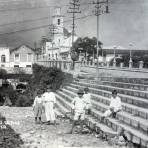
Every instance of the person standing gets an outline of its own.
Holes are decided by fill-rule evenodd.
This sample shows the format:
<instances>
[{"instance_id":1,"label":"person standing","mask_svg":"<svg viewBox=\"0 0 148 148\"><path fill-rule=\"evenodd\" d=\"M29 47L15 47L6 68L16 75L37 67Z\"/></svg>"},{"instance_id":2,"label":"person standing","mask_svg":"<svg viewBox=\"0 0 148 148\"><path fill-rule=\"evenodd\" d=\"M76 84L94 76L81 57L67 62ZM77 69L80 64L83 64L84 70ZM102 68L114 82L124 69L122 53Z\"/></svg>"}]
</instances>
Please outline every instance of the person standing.
<instances>
[{"instance_id":1,"label":"person standing","mask_svg":"<svg viewBox=\"0 0 148 148\"><path fill-rule=\"evenodd\" d=\"M45 114L47 122L47 123L49 126L52 121L55 125L56 124L55 109L54 111L55 107L56 99L55 95L52 91L52 89L49 85L47 88L47 93L46 91L43 95L44 104Z\"/></svg>"},{"instance_id":2,"label":"person standing","mask_svg":"<svg viewBox=\"0 0 148 148\"><path fill-rule=\"evenodd\" d=\"M84 93L83 98L84 96L84 101L86 104L86 114L90 114L91 112L91 94L89 92L89 88L87 87L85 88L84 89Z\"/></svg>"},{"instance_id":3,"label":"person standing","mask_svg":"<svg viewBox=\"0 0 148 148\"><path fill-rule=\"evenodd\" d=\"M101 123L104 119L104 118L108 117L112 115L114 119L115 118L116 118L117 111L118 112L122 110L121 98L120 100L120 98L117 94L117 90L113 90L112 93L112 95L110 105L108 110L104 112L104 113L101 119Z\"/></svg>"},{"instance_id":4,"label":"person standing","mask_svg":"<svg viewBox=\"0 0 148 148\"><path fill-rule=\"evenodd\" d=\"M41 118L43 106L42 102L43 103L42 97L42 93L39 89L37 92L37 96L36 96L33 104L33 108L35 116L35 121L36 125L38 123L37 120L38 118L39 120L40 125L42 123Z\"/></svg>"},{"instance_id":5,"label":"person standing","mask_svg":"<svg viewBox=\"0 0 148 148\"><path fill-rule=\"evenodd\" d=\"M81 130L80 128L80 133L82 133L83 127L85 116L86 103L84 101L83 94L84 94L83 90L79 89L77 93L79 95L75 97L71 104L72 111L74 114L73 120L72 127L69 133L72 134L73 132L73 130L76 124L76 122L80 120L80 124Z\"/></svg>"}]
</instances>

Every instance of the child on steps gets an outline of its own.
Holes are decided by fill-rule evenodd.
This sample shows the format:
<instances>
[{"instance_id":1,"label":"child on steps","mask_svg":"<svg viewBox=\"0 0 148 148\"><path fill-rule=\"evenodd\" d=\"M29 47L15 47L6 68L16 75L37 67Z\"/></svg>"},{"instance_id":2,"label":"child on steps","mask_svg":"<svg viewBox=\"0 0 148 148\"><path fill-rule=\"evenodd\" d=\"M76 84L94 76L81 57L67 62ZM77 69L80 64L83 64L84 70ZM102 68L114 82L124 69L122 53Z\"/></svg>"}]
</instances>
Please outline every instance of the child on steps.
<instances>
[{"instance_id":1,"label":"child on steps","mask_svg":"<svg viewBox=\"0 0 148 148\"><path fill-rule=\"evenodd\" d=\"M68 133L72 134L73 132L73 130L76 124L76 122L80 120L80 124L81 130L80 128L80 133L82 133L83 127L85 116L86 103L85 102L83 96L84 93L83 90L79 89L77 93L78 95L79 96L75 97L71 104L72 104L72 112L74 112L74 114L72 126L71 131Z\"/></svg>"}]
</instances>

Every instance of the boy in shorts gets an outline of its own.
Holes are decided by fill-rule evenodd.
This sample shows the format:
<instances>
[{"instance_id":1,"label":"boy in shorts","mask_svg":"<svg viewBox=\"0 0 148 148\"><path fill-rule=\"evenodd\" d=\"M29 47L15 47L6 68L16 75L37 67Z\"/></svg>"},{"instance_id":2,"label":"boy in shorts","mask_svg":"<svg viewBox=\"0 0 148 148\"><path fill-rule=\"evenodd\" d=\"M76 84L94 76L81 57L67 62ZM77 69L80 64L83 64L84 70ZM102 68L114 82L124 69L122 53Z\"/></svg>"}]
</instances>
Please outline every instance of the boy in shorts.
<instances>
[{"instance_id":1,"label":"boy in shorts","mask_svg":"<svg viewBox=\"0 0 148 148\"><path fill-rule=\"evenodd\" d=\"M91 105L92 107L91 102L91 94L89 92L89 88L87 87L85 88L84 89L84 95L83 95L85 103L86 103L86 114L89 114L87 115L91 114Z\"/></svg>"},{"instance_id":2,"label":"boy in shorts","mask_svg":"<svg viewBox=\"0 0 148 148\"><path fill-rule=\"evenodd\" d=\"M80 133L82 133L83 127L85 116L86 103L85 102L83 96L84 93L82 89L79 89L77 93L78 95L79 96L75 97L71 104L72 104L71 109L72 107L72 111L74 114L72 126L72 129L71 129L70 133L71 135L76 124L76 122L80 120L80 124L81 130L80 128Z\"/></svg>"}]
</instances>

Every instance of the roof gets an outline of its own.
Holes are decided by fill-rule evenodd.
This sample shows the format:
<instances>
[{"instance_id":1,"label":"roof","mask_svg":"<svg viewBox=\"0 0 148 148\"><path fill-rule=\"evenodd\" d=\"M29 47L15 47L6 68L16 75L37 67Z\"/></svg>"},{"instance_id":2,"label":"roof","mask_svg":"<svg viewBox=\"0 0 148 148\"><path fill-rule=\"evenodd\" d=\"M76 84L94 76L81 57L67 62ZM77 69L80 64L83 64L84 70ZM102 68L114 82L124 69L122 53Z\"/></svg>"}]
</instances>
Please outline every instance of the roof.
<instances>
[{"instance_id":1,"label":"roof","mask_svg":"<svg viewBox=\"0 0 148 148\"><path fill-rule=\"evenodd\" d=\"M20 47L24 46L34 51L36 50L28 45L21 45L17 47L9 50L11 51L9 52L11 52L18 50Z\"/></svg>"}]
</instances>

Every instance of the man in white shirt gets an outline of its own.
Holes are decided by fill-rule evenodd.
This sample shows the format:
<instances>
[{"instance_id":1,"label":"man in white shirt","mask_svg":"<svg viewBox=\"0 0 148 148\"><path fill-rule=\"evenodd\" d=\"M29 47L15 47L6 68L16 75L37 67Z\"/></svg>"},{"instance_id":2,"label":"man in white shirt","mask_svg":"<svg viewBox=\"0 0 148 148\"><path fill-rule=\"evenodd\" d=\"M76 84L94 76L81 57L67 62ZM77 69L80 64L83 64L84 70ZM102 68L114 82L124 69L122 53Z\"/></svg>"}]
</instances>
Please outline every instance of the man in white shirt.
<instances>
[{"instance_id":1,"label":"man in white shirt","mask_svg":"<svg viewBox=\"0 0 148 148\"><path fill-rule=\"evenodd\" d=\"M105 118L112 115L115 119L116 117L116 113L122 110L121 100L119 96L117 96L117 90L113 90L112 93L112 95L110 105L108 110L104 113L102 118L101 121Z\"/></svg>"},{"instance_id":2,"label":"man in white shirt","mask_svg":"<svg viewBox=\"0 0 148 148\"><path fill-rule=\"evenodd\" d=\"M86 103L84 101L83 94L84 94L83 90L79 89L77 93L78 95L79 96L75 97L71 104L71 107L74 113L73 121L72 126L72 130L71 128L70 134L72 134L72 133L77 121L80 120L80 124L81 128L80 132L82 133L83 127L85 116Z\"/></svg>"},{"instance_id":3,"label":"man in white shirt","mask_svg":"<svg viewBox=\"0 0 148 148\"><path fill-rule=\"evenodd\" d=\"M56 124L56 120L55 113L54 109L55 109L56 98L54 93L52 92L52 88L51 87L47 87L47 93L46 91L43 95L44 106L45 110L45 114L48 126L50 123L50 122L54 122L52 123Z\"/></svg>"}]
</instances>

